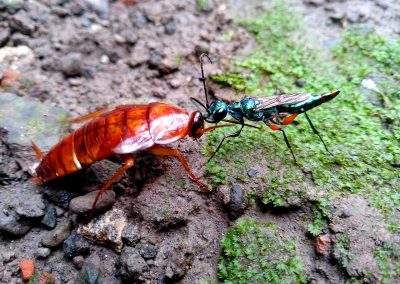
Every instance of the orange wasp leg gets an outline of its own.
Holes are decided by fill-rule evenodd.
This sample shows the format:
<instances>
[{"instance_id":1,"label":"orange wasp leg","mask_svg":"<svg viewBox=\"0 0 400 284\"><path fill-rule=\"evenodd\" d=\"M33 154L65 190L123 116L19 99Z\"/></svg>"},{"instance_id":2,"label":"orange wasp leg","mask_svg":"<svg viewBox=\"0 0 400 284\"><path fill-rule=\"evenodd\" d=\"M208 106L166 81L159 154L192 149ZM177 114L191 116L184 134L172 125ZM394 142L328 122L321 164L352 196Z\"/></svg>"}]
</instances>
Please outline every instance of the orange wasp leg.
<instances>
[{"instance_id":1,"label":"orange wasp leg","mask_svg":"<svg viewBox=\"0 0 400 284\"><path fill-rule=\"evenodd\" d=\"M110 179L107 183L102 186L97 194L92 206L92 208L89 215L89 219L90 219L96 207L96 205L102 193L106 191L120 176L135 165L135 163L134 159L132 155L123 155L122 158L126 164L116 172Z\"/></svg>"},{"instance_id":2,"label":"orange wasp leg","mask_svg":"<svg viewBox=\"0 0 400 284\"><path fill-rule=\"evenodd\" d=\"M203 183L198 179L197 179L191 171L187 162L182 154L179 150L170 148L165 148L157 145L147 150L151 153L155 155L166 156L173 156L177 158L179 160L191 179L206 190L207 191L211 191L208 186Z\"/></svg>"},{"instance_id":3,"label":"orange wasp leg","mask_svg":"<svg viewBox=\"0 0 400 284\"><path fill-rule=\"evenodd\" d=\"M109 112L109 109L103 109L96 111L80 117L69 119L68 122L73 123L79 123L90 119L95 118L107 112Z\"/></svg>"},{"instance_id":4,"label":"orange wasp leg","mask_svg":"<svg viewBox=\"0 0 400 284\"><path fill-rule=\"evenodd\" d=\"M286 118L282 121L282 125L287 125L293 122L296 117L297 117L298 113L295 113Z\"/></svg>"}]
</instances>

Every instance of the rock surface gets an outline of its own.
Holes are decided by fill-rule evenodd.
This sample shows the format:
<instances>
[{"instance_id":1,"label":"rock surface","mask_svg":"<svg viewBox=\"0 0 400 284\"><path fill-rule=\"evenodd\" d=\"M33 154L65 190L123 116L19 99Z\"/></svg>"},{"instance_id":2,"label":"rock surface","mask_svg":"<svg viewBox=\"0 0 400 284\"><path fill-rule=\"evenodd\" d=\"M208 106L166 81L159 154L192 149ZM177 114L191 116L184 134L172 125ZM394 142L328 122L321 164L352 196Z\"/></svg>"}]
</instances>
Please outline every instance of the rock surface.
<instances>
[{"instance_id":1,"label":"rock surface","mask_svg":"<svg viewBox=\"0 0 400 284\"><path fill-rule=\"evenodd\" d=\"M64 241L63 246L63 251L65 256L70 259L74 258L76 256L81 255L85 255L89 254L90 250L90 245L88 241L83 237L74 233L73 233Z\"/></svg>"},{"instance_id":2,"label":"rock surface","mask_svg":"<svg viewBox=\"0 0 400 284\"><path fill-rule=\"evenodd\" d=\"M122 235L123 230L127 224L127 218L124 212L119 209L115 208L96 218L86 225L79 226L77 233L82 235L92 240L97 243L110 246L118 252L120 252L123 246Z\"/></svg>"},{"instance_id":3,"label":"rock surface","mask_svg":"<svg viewBox=\"0 0 400 284\"><path fill-rule=\"evenodd\" d=\"M69 220L63 222L58 224L56 228L51 231L48 232L43 236L42 241L42 245L49 248L55 248L60 245L66 239L67 239L70 234L72 228L71 223Z\"/></svg>"},{"instance_id":4,"label":"rock surface","mask_svg":"<svg viewBox=\"0 0 400 284\"><path fill-rule=\"evenodd\" d=\"M133 281L137 280L141 274L149 269L149 268L145 261L139 253L137 249L130 247L124 247L121 253L120 258L120 272L123 279Z\"/></svg>"}]
</instances>

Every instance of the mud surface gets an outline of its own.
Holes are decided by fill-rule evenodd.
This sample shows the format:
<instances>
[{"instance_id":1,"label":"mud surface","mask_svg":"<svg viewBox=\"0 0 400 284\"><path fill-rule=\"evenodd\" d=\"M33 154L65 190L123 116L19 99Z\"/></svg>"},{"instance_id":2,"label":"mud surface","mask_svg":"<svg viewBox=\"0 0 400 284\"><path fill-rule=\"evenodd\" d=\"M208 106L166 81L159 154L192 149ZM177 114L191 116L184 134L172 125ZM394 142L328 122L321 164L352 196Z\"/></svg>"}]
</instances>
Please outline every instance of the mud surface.
<instances>
[{"instance_id":1,"label":"mud surface","mask_svg":"<svg viewBox=\"0 0 400 284\"><path fill-rule=\"evenodd\" d=\"M51 272L56 278L56 283L73 283L77 279L92 277L99 283L141 282L152 283L197 283L202 279L216 279L221 240L232 222L229 208L243 208L239 205L229 205L229 189L221 187L219 193L206 193L188 178L180 163L174 159L139 153L136 167L125 174L112 188L117 194L104 201L106 210L111 207L117 217L104 218L101 225L89 224L96 235L83 240L75 235L85 220L80 212L87 212L87 204L80 204L79 210L71 208L70 200L100 188L122 163L117 159L103 161L82 173L62 181L43 185L33 184L28 173L30 167L37 161L30 147L30 138L10 140L10 133L0 115L0 283L21 283L18 263L25 258L35 259L38 272ZM63 109L74 118L94 111L122 104L164 102L179 106L190 112L197 109L190 101L191 96L203 99L198 56L205 51L215 59L215 64L207 66L208 76L224 70L219 61L246 54L253 46L253 38L234 23L233 19L271 8L263 1L196 1L163 1L38 1L0 1L0 52L15 53L0 58L0 76L3 84L9 69L17 70L19 79L1 87L3 92L12 93L53 110L37 115L34 121L42 121L44 115ZM266 212L256 204L245 208L245 216L276 223L281 233L297 238L298 252L304 262L308 278L315 283L344 283L349 276L362 275L363 270L380 270L368 248L389 238L378 213L369 207L365 200L349 197L335 207L329 230L333 242L342 233L349 235L354 242L353 257L346 269L331 263L339 262L343 256L333 250L327 257L315 255L314 240L307 235L307 223L302 216L311 216L310 209L306 207L284 212ZM399 38L400 3L396 0L344 1L290 0L290 5L304 15L306 30L327 45L336 38L343 27L362 22L374 27L380 33L393 38ZM201 153L204 137L196 142L186 138L173 145L182 152L196 176L207 181L204 165L208 159ZM50 148L49 136L37 135L35 141L44 152ZM57 121L58 136L62 137L66 130L62 123ZM249 170L249 174L262 174L262 169ZM33 113L46 108L36 107L28 111ZM234 39L227 41L225 36L232 32ZM26 45L24 50L7 49ZM22 116L16 125L25 123ZM98 213L100 221L104 213Z\"/></svg>"}]
</instances>

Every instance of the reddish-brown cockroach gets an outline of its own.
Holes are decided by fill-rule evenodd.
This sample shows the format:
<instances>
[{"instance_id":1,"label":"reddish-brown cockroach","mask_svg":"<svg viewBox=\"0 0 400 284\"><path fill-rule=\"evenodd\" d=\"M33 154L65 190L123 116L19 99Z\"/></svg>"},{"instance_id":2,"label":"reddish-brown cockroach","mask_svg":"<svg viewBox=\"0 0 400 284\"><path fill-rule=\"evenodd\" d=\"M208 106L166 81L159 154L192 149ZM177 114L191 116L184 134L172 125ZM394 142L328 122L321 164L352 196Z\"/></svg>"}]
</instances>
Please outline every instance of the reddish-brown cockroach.
<instances>
[{"instance_id":1,"label":"reddish-brown cockroach","mask_svg":"<svg viewBox=\"0 0 400 284\"><path fill-rule=\"evenodd\" d=\"M106 110L101 110L73 120L71 122L81 122L90 119L90 121L69 135L62 139L59 143L52 147L45 156L33 142L34 151L41 161L35 169L36 177L35 182L45 182L71 174L91 165L95 162L118 154L124 162L124 166L117 171L100 189L93 204L93 210L101 194L120 176L135 164L133 153L144 150L153 154L164 156L174 156L179 160L191 179L207 191L210 191L209 187L194 176L180 150L159 146L174 142L188 136L194 139L200 138L205 133L219 127L232 126L236 124L228 124L204 128L204 117L198 110L189 115L186 111L180 108L162 103L156 102L146 105L121 105L110 111Z\"/></svg>"}]
</instances>

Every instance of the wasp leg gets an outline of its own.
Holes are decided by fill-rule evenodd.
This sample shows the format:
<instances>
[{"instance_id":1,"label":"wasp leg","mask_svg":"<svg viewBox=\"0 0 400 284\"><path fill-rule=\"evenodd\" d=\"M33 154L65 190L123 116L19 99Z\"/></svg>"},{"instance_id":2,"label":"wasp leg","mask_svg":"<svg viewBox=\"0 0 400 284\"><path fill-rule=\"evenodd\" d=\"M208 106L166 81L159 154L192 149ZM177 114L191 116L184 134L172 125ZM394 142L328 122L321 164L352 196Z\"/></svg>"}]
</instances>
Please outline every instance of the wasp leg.
<instances>
[{"instance_id":1,"label":"wasp leg","mask_svg":"<svg viewBox=\"0 0 400 284\"><path fill-rule=\"evenodd\" d=\"M287 137L285 132L284 131L280 126L276 125L267 125L273 130L277 130L281 131L284 137L285 142L290 151L295 162L297 165L297 161L295 157L294 153Z\"/></svg>"},{"instance_id":2,"label":"wasp leg","mask_svg":"<svg viewBox=\"0 0 400 284\"><path fill-rule=\"evenodd\" d=\"M125 165L116 172L107 182L107 183L102 186L97 194L95 199L93 203L91 211L90 211L88 219L91 219L93 213L96 207L96 205L102 193L106 191L119 177L129 169L134 166L135 162L133 156L129 155L125 156L121 156L124 161Z\"/></svg>"},{"instance_id":3,"label":"wasp leg","mask_svg":"<svg viewBox=\"0 0 400 284\"><path fill-rule=\"evenodd\" d=\"M287 117L283 120L281 124L283 125L287 125L293 122L296 117L297 117L298 113L295 113Z\"/></svg>"},{"instance_id":4,"label":"wasp leg","mask_svg":"<svg viewBox=\"0 0 400 284\"><path fill-rule=\"evenodd\" d=\"M74 118L68 120L69 123L78 123L94 118L99 116L109 111L109 109L102 109L97 111L96 111L80 117Z\"/></svg>"},{"instance_id":5,"label":"wasp leg","mask_svg":"<svg viewBox=\"0 0 400 284\"><path fill-rule=\"evenodd\" d=\"M245 125L243 120L242 122L241 120L241 128L237 131L231 134L227 135L225 135L219 144L216 149L208 160L207 162L209 162L215 155L219 150L226 138L237 137L241 134L241 132Z\"/></svg>"},{"instance_id":6,"label":"wasp leg","mask_svg":"<svg viewBox=\"0 0 400 284\"><path fill-rule=\"evenodd\" d=\"M154 155L165 156L173 156L177 158L181 163L184 168L189 175L190 179L191 179L207 191L211 191L209 187L194 176L194 174L192 173L188 164L181 152L179 150L170 148L166 148L156 145L151 148L147 150Z\"/></svg>"},{"instance_id":7,"label":"wasp leg","mask_svg":"<svg viewBox=\"0 0 400 284\"><path fill-rule=\"evenodd\" d=\"M323 144L327 152L332 156L334 156L329 150L326 145L319 133L314 126L306 112L304 112L305 115L308 122L314 133L315 134L317 135Z\"/></svg>"}]
</instances>

